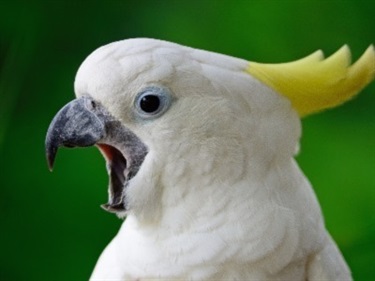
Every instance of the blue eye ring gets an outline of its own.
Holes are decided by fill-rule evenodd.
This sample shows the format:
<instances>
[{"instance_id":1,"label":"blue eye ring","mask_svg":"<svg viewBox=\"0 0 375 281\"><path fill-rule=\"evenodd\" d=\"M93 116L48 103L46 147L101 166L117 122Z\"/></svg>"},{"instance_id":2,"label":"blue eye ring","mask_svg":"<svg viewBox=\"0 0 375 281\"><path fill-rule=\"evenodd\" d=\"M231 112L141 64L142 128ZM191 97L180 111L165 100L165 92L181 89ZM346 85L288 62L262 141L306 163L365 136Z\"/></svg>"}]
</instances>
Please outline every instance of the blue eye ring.
<instances>
[{"instance_id":1,"label":"blue eye ring","mask_svg":"<svg viewBox=\"0 0 375 281\"><path fill-rule=\"evenodd\" d=\"M138 116L144 119L151 119L156 118L160 116L167 111L172 101L172 97L168 89L162 87L156 86L150 86L143 89L137 95L135 99L134 104Z\"/></svg>"}]
</instances>

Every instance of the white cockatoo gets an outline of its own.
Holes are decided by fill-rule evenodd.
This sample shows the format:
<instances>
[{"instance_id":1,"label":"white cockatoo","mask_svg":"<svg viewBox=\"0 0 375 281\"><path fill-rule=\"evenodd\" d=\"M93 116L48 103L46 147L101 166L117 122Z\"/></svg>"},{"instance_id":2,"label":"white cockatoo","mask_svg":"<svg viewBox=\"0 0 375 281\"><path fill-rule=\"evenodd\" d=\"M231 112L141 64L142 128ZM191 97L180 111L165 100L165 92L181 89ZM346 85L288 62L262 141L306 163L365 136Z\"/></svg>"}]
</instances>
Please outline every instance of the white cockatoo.
<instances>
[{"instance_id":1,"label":"white cockatoo","mask_svg":"<svg viewBox=\"0 0 375 281\"><path fill-rule=\"evenodd\" d=\"M75 80L76 99L64 106L54 118L47 133L46 144L47 157L51 170L58 147L80 147L96 145L105 157L110 180L109 187L109 202L102 207L126 219L117 235L101 254L90 280L351 280L351 273L335 243L327 232L319 205L313 190L295 161L301 130L300 117L338 105L351 98L375 78L375 52L373 46L369 47L359 60L351 66L349 49L346 45L325 60L320 50L298 61L280 64L262 64L154 39L131 39L113 43L100 48L91 54L80 67Z\"/></svg>"}]
</instances>

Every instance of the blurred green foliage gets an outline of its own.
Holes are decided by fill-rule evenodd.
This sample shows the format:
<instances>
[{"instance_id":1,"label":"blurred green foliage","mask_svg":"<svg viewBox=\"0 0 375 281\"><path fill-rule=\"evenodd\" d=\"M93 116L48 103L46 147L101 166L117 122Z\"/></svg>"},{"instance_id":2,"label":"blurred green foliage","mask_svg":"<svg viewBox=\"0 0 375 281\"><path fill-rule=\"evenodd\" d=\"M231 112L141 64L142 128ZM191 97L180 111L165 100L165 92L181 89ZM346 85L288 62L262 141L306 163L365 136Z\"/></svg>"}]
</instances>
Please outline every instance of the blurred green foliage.
<instances>
[{"instance_id":1,"label":"blurred green foliage","mask_svg":"<svg viewBox=\"0 0 375 281\"><path fill-rule=\"evenodd\" d=\"M102 157L94 148L79 150L60 150L53 175L47 170L44 153L44 137L50 121L59 108L74 97L73 84L76 70L87 55L99 46L117 40L135 37L148 37L162 39L256 61L277 62L294 60L321 48L329 55L346 43L350 44L355 60L375 39L375 1L267 1L187 0L166 1L125 0L121 1L59 1L39 2L0 1L0 209L1 223L0 280L84 280L88 278L100 253L117 231L121 223L115 216L106 213L97 206L107 200L107 178ZM299 162L314 186L322 206L328 228L339 245L351 268L356 280L371 280L375 274L375 175L374 124L375 87L374 82L357 98L341 107L303 120L304 131Z\"/></svg>"}]
</instances>

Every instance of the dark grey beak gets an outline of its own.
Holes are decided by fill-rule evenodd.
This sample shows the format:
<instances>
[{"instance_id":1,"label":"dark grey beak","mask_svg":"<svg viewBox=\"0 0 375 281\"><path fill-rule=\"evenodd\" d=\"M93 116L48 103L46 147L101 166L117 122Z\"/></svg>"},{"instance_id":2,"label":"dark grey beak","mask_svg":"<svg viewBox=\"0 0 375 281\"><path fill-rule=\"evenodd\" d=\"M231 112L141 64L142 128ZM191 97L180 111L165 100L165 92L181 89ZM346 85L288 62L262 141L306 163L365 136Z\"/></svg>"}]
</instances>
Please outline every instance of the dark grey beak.
<instances>
[{"instance_id":1,"label":"dark grey beak","mask_svg":"<svg viewBox=\"0 0 375 281\"><path fill-rule=\"evenodd\" d=\"M57 152L59 147L84 147L96 145L103 155L106 160L109 177L109 200L107 204L101 205L106 211L117 213L127 210L126 194L125 190L128 185L130 180L136 175L148 152L146 145L131 131L114 118L102 105L91 98L92 97L85 96L70 102L61 109L53 119L48 129L46 139L46 155L49 169L52 170Z\"/></svg>"},{"instance_id":2,"label":"dark grey beak","mask_svg":"<svg viewBox=\"0 0 375 281\"><path fill-rule=\"evenodd\" d=\"M55 159L59 146L70 147L85 147L94 145L100 140L104 138L105 132L105 127L104 120L100 120L98 115L93 112L96 108L96 103L90 97L81 97L70 102L61 109L53 119L48 129L45 143L47 160L49 168L52 171Z\"/></svg>"}]
</instances>

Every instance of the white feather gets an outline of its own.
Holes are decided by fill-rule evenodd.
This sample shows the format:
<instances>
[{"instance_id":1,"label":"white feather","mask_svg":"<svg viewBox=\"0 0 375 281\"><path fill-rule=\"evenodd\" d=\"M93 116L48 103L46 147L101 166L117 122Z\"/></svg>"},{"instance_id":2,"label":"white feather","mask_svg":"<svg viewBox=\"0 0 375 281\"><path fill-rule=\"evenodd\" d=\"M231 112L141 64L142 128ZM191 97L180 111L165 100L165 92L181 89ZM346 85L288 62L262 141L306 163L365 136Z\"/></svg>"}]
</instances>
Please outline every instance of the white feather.
<instances>
[{"instance_id":1,"label":"white feather","mask_svg":"<svg viewBox=\"0 0 375 281\"><path fill-rule=\"evenodd\" d=\"M87 58L78 71L75 84L77 96L88 94L97 100L145 142L150 151L136 176L130 182L127 193L131 210L117 235L102 254L92 275L91 280L288 280L316 280L320 278L334 280L350 280L350 273L339 252L325 229L320 209L312 189L293 159L300 135L300 121L289 101L246 73L247 62L240 59L189 48L166 42L148 39L133 39L114 43L99 49ZM143 86L158 84L170 88L176 101L167 113L152 122L139 122L132 118L134 97Z\"/></svg>"}]
</instances>

